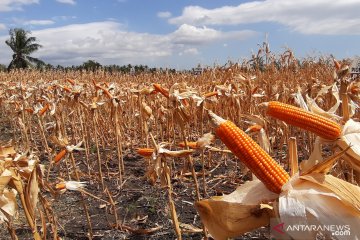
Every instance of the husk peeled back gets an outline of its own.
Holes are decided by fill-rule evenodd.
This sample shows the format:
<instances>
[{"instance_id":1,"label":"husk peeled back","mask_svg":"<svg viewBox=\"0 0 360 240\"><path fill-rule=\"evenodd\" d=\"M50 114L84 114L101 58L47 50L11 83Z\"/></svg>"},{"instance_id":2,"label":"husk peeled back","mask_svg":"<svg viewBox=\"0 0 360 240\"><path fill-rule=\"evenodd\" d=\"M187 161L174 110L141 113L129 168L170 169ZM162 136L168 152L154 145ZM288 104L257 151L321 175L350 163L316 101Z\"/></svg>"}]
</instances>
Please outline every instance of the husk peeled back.
<instances>
[{"instance_id":1,"label":"husk peeled back","mask_svg":"<svg viewBox=\"0 0 360 240\"><path fill-rule=\"evenodd\" d=\"M261 203L274 201L279 195L268 190L263 183L257 180L247 182L239 187L232 193L228 195L214 197L210 199L198 201L195 205L203 223L213 238L222 240L241 235L244 233L269 224L272 213L271 207Z\"/></svg>"},{"instance_id":2,"label":"husk peeled back","mask_svg":"<svg viewBox=\"0 0 360 240\"><path fill-rule=\"evenodd\" d=\"M349 119L342 128L342 133L340 138L333 143L335 145L343 151L343 150L347 149L346 153L341 157L355 170L360 172L360 123L353 120ZM318 163L323 161L322 152L322 143L332 143L326 140L316 137L314 144L314 149L310 156L308 160L305 160L301 162L300 166L303 171L305 171Z\"/></svg>"},{"instance_id":3,"label":"husk peeled back","mask_svg":"<svg viewBox=\"0 0 360 240\"><path fill-rule=\"evenodd\" d=\"M360 172L360 123L356 122L351 119L349 119L343 127L342 133L342 137L336 142L337 146L341 149L344 149L350 146L350 148L347 152L344 158L352 167L354 169L359 172Z\"/></svg>"},{"instance_id":4,"label":"husk peeled back","mask_svg":"<svg viewBox=\"0 0 360 240\"><path fill-rule=\"evenodd\" d=\"M360 229L356 226L360 226L360 188L352 184L330 175L325 175L321 173L313 172L303 176L295 175L290 181L283 186L283 190L279 197L278 209L280 217L280 222L284 222L287 225L306 224L333 225L351 225L351 236L337 236L337 239L360 239ZM306 231L294 231L289 233L293 239L314 239L314 233Z\"/></svg>"},{"instance_id":5,"label":"husk peeled back","mask_svg":"<svg viewBox=\"0 0 360 240\"><path fill-rule=\"evenodd\" d=\"M240 236L246 232L251 231L259 227L268 225L271 218L276 219L279 223L283 222L287 225L305 224L332 225L351 225L351 236L337 236L337 239L360 239L360 219L360 187L347 182L331 175L326 174L336 160L344 154L349 149L346 149L341 152L331 157L319 164L313 167L302 175L296 174L283 186L282 191L280 195L270 192L259 180L250 181L239 187L231 194L200 201L196 203L196 208L200 215L202 221L209 232L216 239L226 239L230 237ZM294 239L315 239L315 232L298 231L300 232L291 232L290 236ZM274 202L278 197L278 201Z\"/></svg>"}]
</instances>

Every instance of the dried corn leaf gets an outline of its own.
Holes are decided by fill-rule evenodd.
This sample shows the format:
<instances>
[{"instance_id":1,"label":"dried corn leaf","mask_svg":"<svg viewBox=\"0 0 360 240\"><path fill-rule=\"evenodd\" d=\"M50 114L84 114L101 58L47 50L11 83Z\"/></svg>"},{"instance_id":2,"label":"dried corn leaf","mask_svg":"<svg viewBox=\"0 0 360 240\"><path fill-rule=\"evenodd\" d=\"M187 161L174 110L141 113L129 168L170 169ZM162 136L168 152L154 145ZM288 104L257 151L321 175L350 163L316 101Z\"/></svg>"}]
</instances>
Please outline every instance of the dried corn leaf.
<instances>
[{"instance_id":1,"label":"dried corn leaf","mask_svg":"<svg viewBox=\"0 0 360 240\"><path fill-rule=\"evenodd\" d=\"M347 205L352 208L355 208L360 215L360 187L347 182L341 179L335 177L331 175L325 175L318 173L313 173L304 176L300 176L300 179L305 179L326 188L330 190L337 195L338 198L341 199L343 204Z\"/></svg>"},{"instance_id":2,"label":"dried corn leaf","mask_svg":"<svg viewBox=\"0 0 360 240\"><path fill-rule=\"evenodd\" d=\"M18 206L17 204L16 197L16 192L11 190L5 189L1 195L0 196L0 224L4 222L5 221L10 221L10 218L14 216L16 214Z\"/></svg>"},{"instance_id":3,"label":"dried corn leaf","mask_svg":"<svg viewBox=\"0 0 360 240\"><path fill-rule=\"evenodd\" d=\"M162 226L152 227L154 228L144 229L134 228L130 226L126 225L121 225L121 230L124 229L129 231L133 233L134 234L139 234L144 235L151 234L161 229L162 228L163 228Z\"/></svg>"},{"instance_id":4,"label":"dried corn leaf","mask_svg":"<svg viewBox=\"0 0 360 240\"><path fill-rule=\"evenodd\" d=\"M239 187L231 194L219 197L214 197L210 199L198 201L195 205L203 223L213 238L218 239L228 239L229 237L233 237L241 235L246 232L251 231L259 227L269 224L271 213L268 208L264 208L261 206L262 202L267 202L276 199L278 195L269 191L259 180L247 182L243 185Z\"/></svg>"},{"instance_id":5,"label":"dried corn leaf","mask_svg":"<svg viewBox=\"0 0 360 240\"><path fill-rule=\"evenodd\" d=\"M322 153L322 140L320 137L316 137L313 147L313 150L308 160L303 160L300 164L300 168L302 171L306 171L317 164L317 163L322 161L323 160Z\"/></svg>"},{"instance_id":6,"label":"dried corn leaf","mask_svg":"<svg viewBox=\"0 0 360 240\"><path fill-rule=\"evenodd\" d=\"M271 145L268 137L263 127L258 133L258 138L259 144L261 147L263 149L268 153L272 152L271 151Z\"/></svg>"},{"instance_id":7,"label":"dried corn leaf","mask_svg":"<svg viewBox=\"0 0 360 240\"><path fill-rule=\"evenodd\" d=\"M0 157L4 157L5 159L5 157L14 156L16 154L16 150L15 152L14 147L10 146L0 146Z\"/></svg>"},{"instance_id":8,"label":"dried corn leaf","mask_svg":"<svg viewBox=\"0 0 360 240\"><path fill-rule=\"evenodd\" d=\"M160 148L159 150L159 154L164 154L165 156L174 157L185 157L193 153L195 151L191 149L187 150L182 150L174 151L168 150L164 148Z\"/></svg>"},{"instance_id":9,"label":"dried corn leaf","mask_svg":"<svg viewBox=\"0 0 360 240\"><path fill-rule=\"evenodd\" d=\"M182 232L189 233L199 233L203 232L203 229L199 228L196 227L190 224L182 223L180 223L180 227Z\"/></svg>"},{"instance_id":10,"label":"dried corn leaf","mask_svg":"<svg viewBox=\"0 0 360 240\"><path fill-rule=\"evenodd\" d=\"M160 175L161 162L161 158L160 157L156 157L153 164L150 166L145 175L149 180L151 184L155 184L157 180Z\"/></svg>"},{"instance_id":11,"label":"dried corn leaf","mask_svg":"<svg viewBox=\"0 0 360 240\"><path fill-rule=\"evenodd\" d=\"M320 108L317 104L314 99L310 98L307 94L306 96L307 104L311 112L315 113L330 119L340 120L342 118L334 113L336 112L332 110L326 111ZM337 103L332 107L337 106L338 109L338 103Z\"/></svg>"},{"instance_id":12,"label":"dried corn leaf","mask_svg":"<svg viewBox=\"0 0 360 240\"><path fill-rule=\"evenodd\" d=\"M5 188L8 184L12 176L12 172L6 169L1 173L0 180L0 194L2 194Z\"/></svg>"},{"instance_id":13,"label":"dried corn leaf","mask_svg":"<svg viewBox=\"0 0 360 240\"><path fill-rule=\"evenodd\" d=\"M301 108L305 110L309 111L309 109L301 93L301 89L302 88L298 87L298 91L295 93L291 95L295 98L294 99L296 104Z\"/></svg>"},{"instance_id":14,"label":"dried corn leaf","mask_svg":"<svg viewBox=\"0 0 360 240\"><path fill-rule=\"evenodd\" d=\"M334 164L340 157L344 156L344 155L349 148L348 146L348 148L343 150L343 151L337 153L323 161L315 165L304 171L302 171L301 175L304 176L308 174L315 173L319 173L326 174L330 171Z\"/></svg>"},{"instance_id":15,"label":"dried corn leaf","mask_svg":"<svg viewBox=\"0 0 360 240\"><path fill-rule=\"evenodd\" d=\"M171 182L170 173L170 168L167 166L163 166L165 167L162 167L160 171L161 171L160 180L161 186L164 187L169 186L167 185Z\"/></svg>"},{"instance_id":16,"label":"dried corn leaf","mask_svg":"<svg viewBox=\"0 0 360 240\"><path fill-rule=\"evenodd\" d=\"M35 166L34 168L29 179L28 183L26 187L26 198L29 212L30 212L32 217L35 218L35 211L38 200L38 194L40 190L39 189L37 178L37 169Z\"/></svg>"}]
</instances>

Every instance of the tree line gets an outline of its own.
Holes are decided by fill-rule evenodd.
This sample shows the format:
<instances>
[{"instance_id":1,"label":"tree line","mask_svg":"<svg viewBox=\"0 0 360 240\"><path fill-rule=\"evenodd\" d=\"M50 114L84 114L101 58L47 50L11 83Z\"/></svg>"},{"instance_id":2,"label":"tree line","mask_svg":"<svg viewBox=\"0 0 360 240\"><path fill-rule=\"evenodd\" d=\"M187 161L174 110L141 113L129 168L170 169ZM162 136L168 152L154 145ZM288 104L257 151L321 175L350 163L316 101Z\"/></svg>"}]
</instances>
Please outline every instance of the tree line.
<instances>
[{"instance_id":1,"label":"tree line","mask_svg":"<svg viewBox=\"0 0 360 240\"><path fill-rule=\"evenodd\" d=\"M82 70L91 71L104 70L110 72L135 73L165 71L174 72L177 70L173 69L151 68L146 65L133 65L129 64L121 66L115 64L111 65L102 65L94 60L88 60L80 65L74 65L65 67L60 65L55 66L49 63L45 63L45 62L37 58L30 56L42 47L37 41L36 37L30 36L32 32L19 28L14 28L9 31L10 38L5 41L6 45L10 47L13 52L12 59L8 66L0 64L0 71L10 71L14 69L26 69L30 68L40 70L62 70L66 71L75 70Z\"/></svg>"}]
</instances>

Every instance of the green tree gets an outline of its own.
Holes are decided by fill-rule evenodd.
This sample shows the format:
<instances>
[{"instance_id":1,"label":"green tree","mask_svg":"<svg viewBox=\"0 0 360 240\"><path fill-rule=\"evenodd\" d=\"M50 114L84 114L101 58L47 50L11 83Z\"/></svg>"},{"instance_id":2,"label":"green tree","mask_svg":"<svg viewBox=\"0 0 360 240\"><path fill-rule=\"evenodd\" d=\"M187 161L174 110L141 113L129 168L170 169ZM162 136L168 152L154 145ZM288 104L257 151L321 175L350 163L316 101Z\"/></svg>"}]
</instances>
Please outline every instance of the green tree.
<instances>
[{"instance_id":1,"label":"green tree","mask_svg":"<svg viewBox=\"0 0 360 240\"><path fill-rule=\"evenodd\" d=\"M6 71L6 66L2 64L0 64L0 71Z\"/></svg>"},{"instance_id":2,"label":"green tree","mask_svg":"<svg viewBox=\"0 0 360 240\"><path fill-rule=\"evenodd\" d=\"M99 63L93 60L89 60L87 61L82 64L82 68L88 71L93 71L93 72L97 70L103 66Z\"/></svg>"},{"instance_id":3,"label":"green tree","mask_svg":"<svg viewBox=\"0 0 360 240\"><path fill-rule=\"evenodd\" d=\"M8 70L15 68L27 68L32 66L32 63L38 64L45 64L40 59L29 56L43 46L35 42L38 40L34 37L30 37L30 32L20 28L16 28L14 29L10 29L9 34L11 38L4 42L12 49L13 53L12 60L8 66Z\"/></svg>"}]
</instances>

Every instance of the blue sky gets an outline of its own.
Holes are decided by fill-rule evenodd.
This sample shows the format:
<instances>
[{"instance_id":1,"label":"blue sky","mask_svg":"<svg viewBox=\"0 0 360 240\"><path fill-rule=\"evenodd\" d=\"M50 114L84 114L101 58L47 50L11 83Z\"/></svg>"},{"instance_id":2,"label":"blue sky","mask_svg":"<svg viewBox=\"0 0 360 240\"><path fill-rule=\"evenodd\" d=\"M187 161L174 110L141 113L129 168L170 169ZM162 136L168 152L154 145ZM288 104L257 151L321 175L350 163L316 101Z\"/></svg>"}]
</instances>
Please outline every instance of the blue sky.
<instances>
[{"instance_id":1,"label":"blue sky","mask_svg":"<svg viewBox=\"0 0 360 240\"><path fill-rule=\"evenodd\" d=\"M301 1L287 0L241 1L224 0L220 1L212 0L192 1L146 0L0 0L0 63L8 65L11 58L10 48L4 43L8 36L9 29L19 27L30 31L44 47L33 55L54 65L60 64L64 66L77 65L91 59L104 65L113 64L145 64L151 67L170 67L180 69L195 67L198 63L203 65L224 64L229 60L238 61L251 56L252 51L256 51L267 35L271 51L277 54L283 52L288 47L292 49L297 57L315 56L332 54L339 59L360 55L360 49L358 45L360 38L360 0L344 0L340 1L324 0L305 0Z\"/></svg>"}]
</instances>

